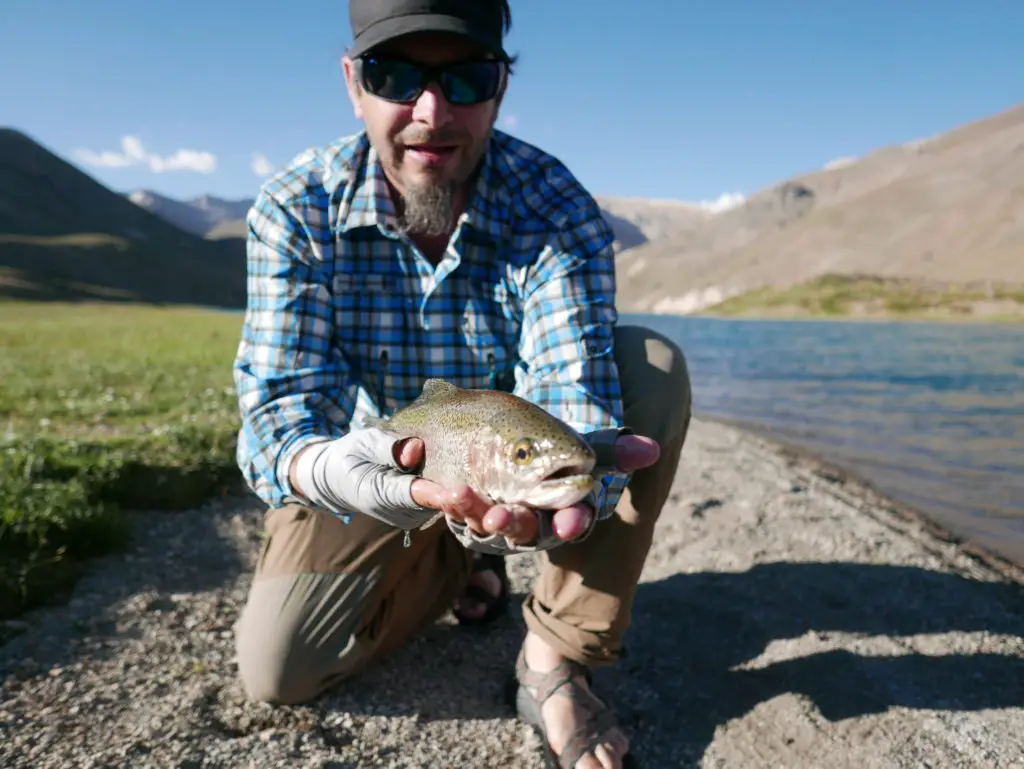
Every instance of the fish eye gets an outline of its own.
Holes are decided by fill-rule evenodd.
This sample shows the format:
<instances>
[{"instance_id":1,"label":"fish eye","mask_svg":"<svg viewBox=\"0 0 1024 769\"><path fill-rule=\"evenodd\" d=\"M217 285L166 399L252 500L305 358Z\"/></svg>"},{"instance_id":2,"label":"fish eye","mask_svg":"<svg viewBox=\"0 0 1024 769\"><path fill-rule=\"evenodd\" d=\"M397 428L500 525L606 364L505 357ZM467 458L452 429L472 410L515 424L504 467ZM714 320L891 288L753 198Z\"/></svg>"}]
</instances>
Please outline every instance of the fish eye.
<instances>
[{"instance_id":1,"label":"fish eye","mask_svg":"<svg viewBox=\"0 0 1024 769\"><path fill-rule=\"evenodd\" d=\"M532 459L534 452L534 446L533 441L528 438L521 438L515 442L512 448L512 460L518 464L524 464L528 462Z\"/></svg>"}]
</instances>

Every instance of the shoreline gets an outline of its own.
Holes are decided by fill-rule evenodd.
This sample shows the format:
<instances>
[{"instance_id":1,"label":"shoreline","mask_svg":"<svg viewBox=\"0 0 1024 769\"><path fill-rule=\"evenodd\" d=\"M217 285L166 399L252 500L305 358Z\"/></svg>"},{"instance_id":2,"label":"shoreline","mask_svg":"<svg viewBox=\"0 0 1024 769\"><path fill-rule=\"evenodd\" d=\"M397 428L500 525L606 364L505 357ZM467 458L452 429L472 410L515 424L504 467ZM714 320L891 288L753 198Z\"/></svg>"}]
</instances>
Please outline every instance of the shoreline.
<instances>
[{"instance_id":1,"label":"shoreline","mask_svg":"<svg viewBox=\"0 0 1024 769\"><path fill-rule=\"evenodd\" d=\"M938 522L925 511L895 498L876 488L870 480L856 471L826 459L809 450L772 435L769 431L726 419L703 417L702 421L721 425L747 434L765 442L782 456L802 465L826 482L828 491L849 504L859 504L864 514L875 517L875 511L881 511L905 530L909 527L915 527L937 541L955 546L961 551L1010 580L1024 584L1024 565L969 538ZM843 488L850 485L854 488L851 493L844 492Z\"/></svg>"},{"instance_id":2,"label":"shoreline","mask_svg":"<svg viewBox=\"0 0 1024 769\"><path fill-rule=\"evenodd\" d=\"M749 430L696 416L640 582L624 663L596 673L595 686L615 704L645 766L842 767L932 766L940 769L998 769L1024 763L1019 735L1024 729L1024 594L1019 573L966 550L841 470ZM191 511L135 513L136 538L127 552L95 559L65 605L34 609L13 623L17 634L0 646L0 765L37 769L98 762L106 766L311 767L542 766L535 737L505 707L501 693L524 630L519 606L537 569L528 555L509 558L512 611L489 634L466 633L445 618L388 659L317 701L290 708L246 702L235 675L232 625L245 598L261 536L263 509L250 494L210 502Z\"/></svg>"},{"instance_id":3,"label":"shoreline","mask_svg":"<svg viewBox=\"0 0 1024 769\"><path fill-rule=\"evenodd\" d=\"M933 326L937 325L970 327L987 326L1002 328L1018 325L1024 325L1024 315L1008 317L1000 316L969 319L961 316L913 316L909 317L894 315L850 315L806 314L780 315L765 314L761 315L715 314L707 312L713 307L707 307L700 310L687 313L631 309L619 309L620 316L649 317L659 317L716 321L760 323L780 322L797 323L837 323L911 325Z\"/></svg>"}]
</instances>

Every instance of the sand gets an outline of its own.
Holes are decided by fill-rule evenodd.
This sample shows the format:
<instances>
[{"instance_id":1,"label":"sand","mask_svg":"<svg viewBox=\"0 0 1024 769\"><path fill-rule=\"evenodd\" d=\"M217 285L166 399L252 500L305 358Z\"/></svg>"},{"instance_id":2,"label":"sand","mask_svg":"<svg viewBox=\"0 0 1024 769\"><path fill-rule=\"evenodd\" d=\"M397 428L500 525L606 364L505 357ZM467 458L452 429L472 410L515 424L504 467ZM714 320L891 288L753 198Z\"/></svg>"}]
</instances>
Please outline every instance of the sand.
<instances>
[{"instance_id":1,"label":"sand","mask_svg":"<svg viewBox=\"0 0 1024 769\"><path fill-rule=\"evenodd\" d=\"M829 767L948 767L952 769L1024 767L1024 593L1020 570L966 549L848 478L728 426L696 419L638 591L626 661L596 677L596 687L617 706L644 767ZM0 765L7 767L541 767L536 739L509 711L501 695L524 628L517 608L535 571L530 557L512 558L516 607L490 634L463 632L446 619L382 664L309 706L277 708L245 702L234 672L232 626L248 587L263 509L249 497L218 500L188 513L140 513L137 539L129 552L96 561L68 604L36 610L2 628L8 639L0 649Z\"/></svg>"}]
</instances>

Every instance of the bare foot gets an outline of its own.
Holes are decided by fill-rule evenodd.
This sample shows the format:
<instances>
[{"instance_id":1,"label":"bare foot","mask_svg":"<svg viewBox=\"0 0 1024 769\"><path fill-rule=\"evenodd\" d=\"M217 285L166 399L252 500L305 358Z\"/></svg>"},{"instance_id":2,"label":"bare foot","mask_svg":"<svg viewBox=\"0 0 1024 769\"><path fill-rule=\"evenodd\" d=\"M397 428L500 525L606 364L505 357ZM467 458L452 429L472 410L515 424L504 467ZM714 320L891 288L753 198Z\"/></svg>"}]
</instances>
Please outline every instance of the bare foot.
<instances>
[{"instance_id":1,"label":"bare foot","mask_svg":"<svg viewBox=\"0 0 1024 769\"><path fill-rule=\"evenodd\" d=\"M566 683L556 693L545 701L541 710L551 748L556 755L561 755L573 732L584 724L589 715L583 703L578 703L572 697L571 685ZM616 727L607 732L602 743L598 744L592 752L584 754L577 762L573 769L621 769L623 756L628 752L629 745L627 736ZM565 660L538 636L528 633L524 643L524 654L527 668L539 673L549 672ZM582 689L590 691L584 677L573 679Z\"/></svg>"},{"instance_id":2,"label":"bare foot","mask_svg":"<svg viewBox=\"0 0 1024 769\"><path fill-rule=\"evenodd\" d=\"M497 574L492 570L485 570L470 574L468 584L482 588L495 599L501 594L502 584ZM487 610L487 603L477 600L467 595L461 595L455 602L454 609L461 615L471 620L483 617Z\"/></svg>"}]
</instances>

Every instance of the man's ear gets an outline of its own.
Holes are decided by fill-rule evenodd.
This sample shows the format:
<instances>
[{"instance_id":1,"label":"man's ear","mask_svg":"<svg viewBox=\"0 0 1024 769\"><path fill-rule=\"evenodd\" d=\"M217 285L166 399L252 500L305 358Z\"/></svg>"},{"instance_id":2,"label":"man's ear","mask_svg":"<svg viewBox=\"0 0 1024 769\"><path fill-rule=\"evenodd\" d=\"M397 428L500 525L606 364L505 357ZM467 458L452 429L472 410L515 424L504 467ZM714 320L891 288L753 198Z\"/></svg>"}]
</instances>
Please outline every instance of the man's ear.
<instances>
[{"instance_id":1,"label":"man's ear","mask_svg":"<svg viewBox=\"0 0 1024 769\"><path fill-rule=\"evenodd\" d=\"M353 105L354 113L357 119L363 119L363 114L361 103L364 93L356 77L355 64L347 55L342 57L341 61L347 90L351 101Z\"/></svg>"}]
</instances>

